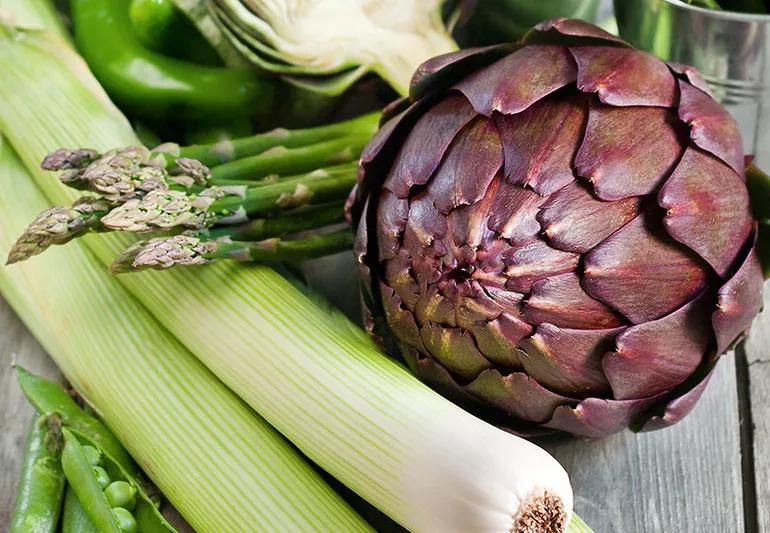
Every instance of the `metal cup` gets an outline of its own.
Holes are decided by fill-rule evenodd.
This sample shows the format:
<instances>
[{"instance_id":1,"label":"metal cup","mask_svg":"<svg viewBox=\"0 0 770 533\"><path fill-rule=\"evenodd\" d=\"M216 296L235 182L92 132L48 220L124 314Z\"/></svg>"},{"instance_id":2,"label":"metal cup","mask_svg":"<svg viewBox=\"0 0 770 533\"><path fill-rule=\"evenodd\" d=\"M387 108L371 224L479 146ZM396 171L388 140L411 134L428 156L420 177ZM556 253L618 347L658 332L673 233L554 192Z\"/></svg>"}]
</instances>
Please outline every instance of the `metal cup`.
<instances>
[{"instance_id":1,"label":"metal cup","mask_svg":"<svg viewBox=\"0 0 770 533\"><path fill-rule=\"evenodd\" d=\"M615 0L615 9L620 35L633 44L666 60L692 65L699 69L712 88L714 95L731 112L738 122L742 133L745 153L756 155L758 164L770 169L770 15L756 15L704 9L686 4L679 0Z\"/></svg>"}]
</instances>

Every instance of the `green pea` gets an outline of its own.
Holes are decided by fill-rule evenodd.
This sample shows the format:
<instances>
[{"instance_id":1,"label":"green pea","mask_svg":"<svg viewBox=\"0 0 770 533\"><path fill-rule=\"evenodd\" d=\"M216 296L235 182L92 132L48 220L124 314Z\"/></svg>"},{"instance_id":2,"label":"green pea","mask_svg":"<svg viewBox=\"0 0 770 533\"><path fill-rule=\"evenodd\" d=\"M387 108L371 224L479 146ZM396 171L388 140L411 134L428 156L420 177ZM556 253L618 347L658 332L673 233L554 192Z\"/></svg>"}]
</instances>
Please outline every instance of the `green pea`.
<instances>
[{"instance_id":1,"label":"green pea","mask_svg":"<svg viewBox=\"0 0 770 533\"><path fill-rule=\"evenodd\" d=\"M115 519L121 532L126 533L136 533L138 529L136 521L132 514L127 509L120 507L112 508L112 512Z\"/></svg>"},{"instance_id":2,"label":"green pea","mask_svg":"<svg viewBox=\"0 0 770 533\"><path fill-rule=\"evenodd\" d=\"M126 481L115 481L109 484L104 492L106 498L112 508L122 507L130 510L134 509L136 502L136 488Z\"/></svg>"},{"instance_id":3,"label":"green pea","mask_svg":"<svg viewBox=\"0 0 770 533\"><path fill-rule=\"evenodd\" d=\"M98 466L94 466L93 470L98 482L99 486L104 490L110 484L111 480L109 476L106 471L102 467Z\"/></svg>"},{"instance_id":4,"label":"green pea","mask_svg":"<svg viewBox=\"0 0 770 533\"><path fill-rule=\"evenodd\" d=\"M89 463L93 466L99 466L101 462L101 452L95 448L89 445L84 445L82 449Z\"/></svg>"}]
</instances>

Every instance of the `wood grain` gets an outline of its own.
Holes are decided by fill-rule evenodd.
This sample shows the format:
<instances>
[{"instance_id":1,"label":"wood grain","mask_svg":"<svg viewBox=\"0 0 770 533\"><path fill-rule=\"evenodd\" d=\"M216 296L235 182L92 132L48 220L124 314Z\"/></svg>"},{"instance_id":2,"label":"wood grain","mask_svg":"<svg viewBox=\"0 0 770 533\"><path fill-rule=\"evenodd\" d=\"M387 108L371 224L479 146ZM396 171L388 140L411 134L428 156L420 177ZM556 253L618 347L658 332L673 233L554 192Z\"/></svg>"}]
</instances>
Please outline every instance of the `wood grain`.
<instances>
[{"instance_id":1,"label":"wood grain","mask_svg":"<svg viewBox=\"0 0 770 533\"><path fill-rule=\"evenodd\" d=\"M749 401L751 410L754 470L756 492L758 532L770 532L770 453L770 287L765 286L764 312L755 322L748 340L745 345L748 367L749 391Z\"/></svg>"},{"instance_id":2,"label":"wood grain","mask_svg":"<svg viewBox=\"0 0 770 533\"><path fill-rule=\"evenodd\" d=\"M691 414L677 425L661 431L638 434L626 432L598 441L568 439L541 443L561 461L571 476L576 497L575 510L596 532L643 533L671 532L734 533L744 532L740 444L735 362L730 353L720 363L704 395Z\"/></svg>"},{"instance_id":3,"label":"wood grain","mask_svg":"<svg viewBox=\"0 0 770 533\"><path fill-rule=\"evenodd\" d=\"M34 417L34 411L24 397L16 382L15 374L11 365L14 355L19 364L36 373L60 382L61 375L56 366L15 315L5 301L0 298L0 466L0 531L7 531L14 505L20 465L23 458L27 434Z\"/></svg>"}]
</instances>

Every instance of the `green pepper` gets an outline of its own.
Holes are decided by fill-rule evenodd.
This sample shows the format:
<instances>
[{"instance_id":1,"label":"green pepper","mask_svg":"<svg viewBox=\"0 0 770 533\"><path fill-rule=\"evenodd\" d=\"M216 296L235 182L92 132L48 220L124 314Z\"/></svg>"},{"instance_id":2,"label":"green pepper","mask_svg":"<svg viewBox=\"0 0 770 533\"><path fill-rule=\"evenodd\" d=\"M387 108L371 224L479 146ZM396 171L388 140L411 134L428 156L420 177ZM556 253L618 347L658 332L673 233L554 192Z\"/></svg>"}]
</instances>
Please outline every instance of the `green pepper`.
<instances>
[{"instance_id":1,"label":"green pepper","mask_svg":"<svg viewBox=\"0 0 770 533\"><path fill-rule=\"evenodd\" d=\"M205 65L221 65L222 62L216 52L187 17L177 9L172 0L131 0L129 11L130 20L137 36L141 42L151 50L167 55Z\"/></svg>"},{"instance_id":2,"label":"green pepper","mask_svg":"<svg viewBox=\"0 0 770 533\"><path fill-rule=\"evenodd\" d=\"M161 51L165 43L169 29L173 25L177 15L175 7L171 0L131 0L129 11L130 19L139 39L148 47L157 51Z\"/></svg>"},{"instance_id":3,"label":"green pepper","mask_svg":"<svg viewBox=\"0 0 770 533\"><path fill-rule=\"evenodd\" d=\"M153 119L191 119L218 122L242 116L261 118L268 115L273 105L274 85L272 81L262 78L250 69L240 68L204 66L164 56L146 48L133 31L129 15L129 4L127 0L72 0L70 3L77 47L99 81L120 106L133 114Z\"/></svg>"}]
</instances>

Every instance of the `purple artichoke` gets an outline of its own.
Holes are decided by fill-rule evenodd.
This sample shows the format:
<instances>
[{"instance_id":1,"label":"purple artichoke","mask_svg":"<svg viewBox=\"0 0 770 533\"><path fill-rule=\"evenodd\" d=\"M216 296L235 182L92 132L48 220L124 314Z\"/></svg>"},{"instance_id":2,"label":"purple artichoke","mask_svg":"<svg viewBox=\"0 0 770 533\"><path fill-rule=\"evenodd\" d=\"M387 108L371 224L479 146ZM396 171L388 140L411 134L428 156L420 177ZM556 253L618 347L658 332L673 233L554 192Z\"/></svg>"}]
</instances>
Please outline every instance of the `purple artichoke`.
<instances>
[{"instance_id":1,"label":"purple artichoke","mask_svg":"<svg viewBox=\"0 0 770 533\"><path fill-rule=\"evenodd\" d=\"M761 307L762 273L754 248L757 227L750 210L740 133L732 117L712 99L702 78L690 67L665 63L588 23L558 18L538 25L518 44L466 50L428 60L413 76L410 97L386 110L383 126L362 154L359 182L347 207L357 231L356 247L372 329L390 349L396 349L419 377L442 393L488 416L496 423L522 433L558 430L597 438L630 427L642 431L668 426L686 415L702 392L718 357L742 336Z\"/></svg>"}]
</instances>

